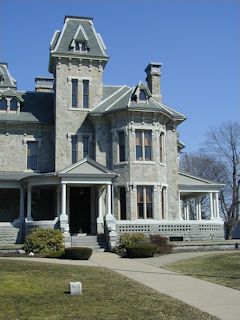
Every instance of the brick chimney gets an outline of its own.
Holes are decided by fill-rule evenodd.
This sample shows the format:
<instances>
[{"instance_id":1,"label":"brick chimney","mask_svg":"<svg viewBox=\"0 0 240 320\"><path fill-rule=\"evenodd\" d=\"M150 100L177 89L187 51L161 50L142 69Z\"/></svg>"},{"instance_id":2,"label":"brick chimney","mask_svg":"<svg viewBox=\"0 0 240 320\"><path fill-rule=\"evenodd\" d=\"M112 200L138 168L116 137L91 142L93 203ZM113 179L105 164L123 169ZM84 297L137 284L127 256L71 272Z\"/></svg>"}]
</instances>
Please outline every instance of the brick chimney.
<instances>
[{"instance_id":1,"label":"brick chimney","mask_svg":"<svg viewBox=\"0 0 240 320\"><path fill-rule=\"evenodd\" d=\"M152 94L152 96L157 102L161 103L162 101L162 99L160 87L160 76L161 74L160 69L162 64L160 63L154 62L150 62L145 70L146 74L147 72L147 76L146 80L149 88Z\"/></svg>"}]
</instances>

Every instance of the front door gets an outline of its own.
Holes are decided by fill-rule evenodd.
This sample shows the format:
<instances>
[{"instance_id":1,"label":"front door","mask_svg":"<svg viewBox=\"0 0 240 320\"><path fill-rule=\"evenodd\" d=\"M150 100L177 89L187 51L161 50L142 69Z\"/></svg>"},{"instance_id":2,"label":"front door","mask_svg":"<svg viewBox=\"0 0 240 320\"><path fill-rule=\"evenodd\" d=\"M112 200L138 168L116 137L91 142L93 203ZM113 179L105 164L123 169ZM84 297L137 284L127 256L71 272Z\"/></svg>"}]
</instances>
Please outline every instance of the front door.
<instances>
[{"instance_id":1,"label":"front door","mask_svg":"<svg viewBox=\"0 0 240 320\"><path fill-rule=\"evenodd\" d=\"M70 190L70 234L85 233L90 233L91 229L91 191L90 187L71 187Z\"/></svg>"}]
</instances>

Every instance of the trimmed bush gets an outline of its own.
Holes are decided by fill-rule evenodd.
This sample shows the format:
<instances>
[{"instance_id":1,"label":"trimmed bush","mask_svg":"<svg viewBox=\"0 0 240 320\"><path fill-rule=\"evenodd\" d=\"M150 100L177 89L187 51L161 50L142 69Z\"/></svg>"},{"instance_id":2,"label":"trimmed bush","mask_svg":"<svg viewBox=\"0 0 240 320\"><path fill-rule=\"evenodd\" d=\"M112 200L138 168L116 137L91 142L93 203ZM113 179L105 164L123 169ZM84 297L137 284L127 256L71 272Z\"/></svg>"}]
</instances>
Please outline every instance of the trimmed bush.
<instances>
[{"instance_id":1,"label":"trimmed bush","mask_svg":"<svg viewBox=\"0 0 240 320\"><path fill-rule=\"evenodd\" d=\"M49 228L45 229L41 228L37 228L35 229L31 229L27 235L24 244L23 248L27 253L32 252L36 254L38 254L46 256L57 256L61 255L64 251L63 236L60 230L54 230Z\"/></svg>"},{"instance_id":2,"label":"trimmed bush","mask_svg":"<svg viewBox=\"0 0 240 320\"><path fill-rule=\"evenodd\" d=\"M172 252L172 244L169 244L168 239L167 237L164 237L160 235L150 235L149 240L150 238L150 242L157 246L157 252L155 253L162 254L168 254Z\"/></svg>"},{"instance_id":3,"label":"trimmed bush","mask_svg":"<svg viewBox=\"0 0 240 320\"><path fill-rule=\"evenodd\" d=\"M126 247L140 241L146 241L147 239L147 237L142 233L127 233L122 235L121 234L119 241L119 245L113 249L113 252L121 256L125 256L126 254Z\"/></svg>"},{"instance_id":4,"label":"trimmed bush","mask_svg":"<svg viewBox=\"0 0 240 320\"><path fill-rule=\"evenodd\" d=\"M157 246L149 242L143 241L145 242L137 242L130 245L126 247L127 257L132 258L142 258L153 257L154 253L158 252L157 251Z\"/></svg>"},{"instance_id":5,"label":"trimmed bush","mask_svg":"<svg viewBox=\"0 0 240 320\"><path fill-rule=\"evenodd\" d=\"M68 247L70 248L65 248L65 252L63 257L67 259L76 260L87 260L91 257L92 253L92 249L91 248L83 247Z\"/></svg>"},{"instance_id":6,"label":"trimmed bush","mask_svg":"<svg viewBox=\"0 0 240 320\"><path fill-rule=\"evenodd\" d=\"M119 242L119 246L122 246L124 249L125 247L137 242L147 240L147 237L143 234L145 233L127 233L122 235L121 234Z\"/></svg>"}]
</instances>

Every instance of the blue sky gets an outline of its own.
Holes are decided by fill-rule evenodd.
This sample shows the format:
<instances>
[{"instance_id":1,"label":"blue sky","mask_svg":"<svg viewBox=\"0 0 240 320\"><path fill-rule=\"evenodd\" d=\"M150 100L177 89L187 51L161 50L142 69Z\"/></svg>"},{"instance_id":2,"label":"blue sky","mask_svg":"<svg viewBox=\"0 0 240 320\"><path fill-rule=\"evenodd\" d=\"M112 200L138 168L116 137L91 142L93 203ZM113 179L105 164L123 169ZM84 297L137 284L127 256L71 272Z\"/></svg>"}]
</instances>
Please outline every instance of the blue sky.
<instances>
[{"instance_id":1,"label":"blue sky","mask_svg":"<svg viewBox=\"0 0 240 320\"><path fill-rule=\"evenodd\" d=\"M110 59L105 70L104 80L105 84L122 84L135 85L140 80L145 80L145 74L144 70L149 61L162 62L162 72L161 83L163 102L167 105L185 114L188 118L179 128L181 141L187 145L185 152L197 150L204 138L205 133L209 128L220 124L224 121L240 119L240 0L234 0L102 0L0 0L0 61L8 62L11 73L16 80L20 90L33 90L35 76L48 76L49 45L54 31L62 28L65 15L89 16L94 18L95 27L102 36L107 46Z\"/></svg>"}]
</instances>

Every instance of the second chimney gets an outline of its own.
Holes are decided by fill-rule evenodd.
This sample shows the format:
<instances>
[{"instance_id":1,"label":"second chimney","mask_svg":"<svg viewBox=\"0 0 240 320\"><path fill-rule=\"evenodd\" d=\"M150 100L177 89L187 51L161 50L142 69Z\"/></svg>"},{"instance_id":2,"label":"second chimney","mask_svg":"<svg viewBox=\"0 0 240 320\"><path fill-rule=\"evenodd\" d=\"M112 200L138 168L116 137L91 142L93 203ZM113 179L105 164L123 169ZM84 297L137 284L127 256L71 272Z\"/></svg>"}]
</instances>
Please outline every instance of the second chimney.
<instances>
[{"instance_id":1,"label":"second chimney","mask_svg":"<svg viewBox=\"0 0 240 320\"><path fill-rule=\"evenodd\" d=\"M150 62L145 71L147 73L147 77L146 80L149 88L152 94L152 96L157 102L161 103L162 101L162 99L160 87L160 76L161 74L160 69L162 64L160 63L154 62Z\"/></svg>"}]
</instances>

